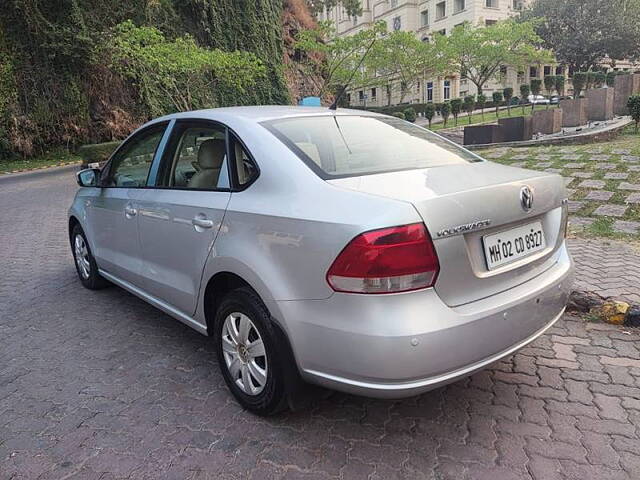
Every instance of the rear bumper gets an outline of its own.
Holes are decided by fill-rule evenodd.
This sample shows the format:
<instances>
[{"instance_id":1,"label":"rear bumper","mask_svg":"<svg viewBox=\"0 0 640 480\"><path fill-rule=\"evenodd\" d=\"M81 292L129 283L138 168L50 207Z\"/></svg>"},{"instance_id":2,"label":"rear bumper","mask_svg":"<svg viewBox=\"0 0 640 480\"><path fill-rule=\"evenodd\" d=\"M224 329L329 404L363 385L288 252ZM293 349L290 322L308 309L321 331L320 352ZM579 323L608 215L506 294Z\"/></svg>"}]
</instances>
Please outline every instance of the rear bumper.
<instances>
[{"instance_id":1,"label":"rear bumper","mask_svg":"<svg viewBox=\"0 0 640 480\"><path fill-rule=\"evenodd\" d=\"M569 295L572 281L573 264L564 243L553 267L531 280L507 291L463 306L452 308L443 303L433 289L396 295L367 295L335 294L324 300L278 302L301 374L307 381L345 392L379 398L400 398L419 394L468 375L518 350L541 335L561 317Z\"/></svg>"}]
</instances>

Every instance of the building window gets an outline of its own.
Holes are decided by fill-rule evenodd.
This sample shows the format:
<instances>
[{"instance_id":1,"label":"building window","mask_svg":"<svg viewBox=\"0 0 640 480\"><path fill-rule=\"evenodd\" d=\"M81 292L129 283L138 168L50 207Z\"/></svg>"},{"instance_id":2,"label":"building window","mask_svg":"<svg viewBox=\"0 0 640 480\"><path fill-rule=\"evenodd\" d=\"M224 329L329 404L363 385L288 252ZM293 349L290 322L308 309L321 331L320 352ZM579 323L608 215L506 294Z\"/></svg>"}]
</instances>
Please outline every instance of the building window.
<instances>
[{"instance_id":1,"label":"building window","mask_svg":"<svg viewBox=\"0 0 640 480\"><path fill-rule=\"evenodd\" d=\"M376 88L372 88L371 91L371 98L372 100L376 100L377 96L377 92Z\"/></svg>"},{"instance_id":2,"label":"building window","mask_svg":"<svg viewBox=\"0 0 640 480\"><path fill-rule=\"evenodd\" d=\"M537 78L538 76L538 68L534 66L531 66L530 69L529 76L532 78Z\"/></svg>"},{"instance_id":3,"label":"building window","mask_svg":"<svg viewBox=\"0 0 640 480\"><path fill-rule=\"evenodd\" d=\"M391 0L390 3L390 7L393 8L397 7L398 5L398 0Z\"/></svg>"},{"instance_id":4,"label":"building window","mask_svg":"<svg viewBox=\"0 0 640 480\"><path fill-rule=\"evenodd\" d=\"M393 30L395 31L399 31L401 28L401 17L399 16L393 18Z\"/></svg>"},{"instance_id":5,"label":"building window","mask_svg":"<svg viewBox=\"0 0 640 480\"><path fill-rule=\"evenodd\" d=\"M358 92L359 100L361 103L364 99L364 91L361 90Z\"/></svg>"},{"instance_id":6,"label":"building window","mask_svg":"<svg viewBox=\"0 0 640 480\"><path fill-rule=\"evenodd\" d=\"M464 26L464 23L466 22L463 22L459 23L455 25L454 24L454 29L458 27L460 27Z\"/></svg>"},{"instance_id":7,"label":"building window","mask_svg":"<svg viewBox=\"0 0 640 480\"><path fill-rule=\"evenodd\" d=\"M517 11L519 11L523 9L523 1L521 0L513 0L512 8Z\"/></svg>"},{"instance_id":8,"label":"building window","mask_svg":"<svg viewBox=\"0 0 640 480\"><path fill-rule=\"evenodd\" d=\"M489 26L494 25L497 23L497 20L494 20L489 19L485 20L485 26Z\"/></svg>"},{"instance_id":9,"label":"building window","mask_svg":"<svg viewBox=\"0 0 640 480\"><path fill-rule=\"evenodd\" d=\"M444 100L449 100L451 96L451 81L449 80L445 80L444 83Z\"/></svg>"},{"instance_id":10,"label":"building window","mask_svg":"<svg viewBox=\"0 0 640 480\"><path fill-rule=\"evenodd\" d=\"M438 32L435 32L441 35L446 36L446 29L441 29L443 30L439 30Z\"/></svg>"},{"instance_id":11,"label":"building window","mask_svg":"<svg viewBox=\"0 0 640 480\"><path fill-rule=\"evenodd\" d=\"M551 67L549 66L545 66L544 69L544 75L547 76L551 75Z\"/></svg>"},{"instance_id":12,"label":"building window","mask_svg":"<svg viewBox=\"0 0 640 480\"><path fill-rule=\"evenodd\" d=\"M425 10L421 12L421 26L423 27L427 27L429 24L429 14L428 10Z\"/></svg>"},{"instance_id":13,"label":"building window","mask_svg":"<svg viewBox=\"0 0 640 480\"><path fill-rule=\"evenodd\" d=\"M354 16L353 19L353 26L356 26L357 24L357 16Z\"/></svg>"},{"instance_id":14,"label":"building window","mask_svg":"<svg viewBox=\"0 0 640 480\"><path fill-rule=\"evenodd\" d=\"M427 97L426 95L427 102L433 102L433 82L427 82L426 87Z\"/></svg>"},{"instance_id":15,"label":"building window","mask_svg":"<svg viewBox=\"0 0 640 480\"><path fill-rule=\"evenodd\" d=\"M458 13L463 11L465 9L466 5L466 0L454 0L454 13Z\"/></svg>"},{"instance_id":16,"label":"building window","mask_svg":"<svg viewBox=\"0 0 640 480\"><path fill-rule=\"evenodd\" d=\"M445 17L446 13L446 3L447 2L443 1L437 4L436 5L436 20L439 20Z\"/></svg>"},{"instance_id":17,"label":"building window","mask_svg":"<svg viewBox=\"0 0 640 480\"><path fill-rule=\"evenodd\" d=\"M498 0L485 0L485 6L488 8L498 8Z\"/></svg>"},{"instance_id":18,"label":"building window","mask_svg":"<svg viewBox=\"0 0 640 480\"><path fill-rule=\"evenodd\" d=\"M562 75L564 74L564 70L563 67L559 66L557 68L556 66L555 73L557 75Z\"/></svg>"},{"instance_id":19,"label":"building window","mask_svg":"<svg viewBox=\"0 0 640 480\"><path fill-rule=\"evenodd\" d=\"M347 95L347 103L349 103L350 105L351 101L351 95L349 92Z\"/></svg>"},{"instance_id":20,"label":"building window","mask_svg":"<svg viewBox=\"0 0 640 480\"><path fill-rule=\"evenodd\" d=\"M507 73L507 66L503 65L501 65L500 68L500 76L502 77L506 77Z\"/></svg>"}]
</instances>

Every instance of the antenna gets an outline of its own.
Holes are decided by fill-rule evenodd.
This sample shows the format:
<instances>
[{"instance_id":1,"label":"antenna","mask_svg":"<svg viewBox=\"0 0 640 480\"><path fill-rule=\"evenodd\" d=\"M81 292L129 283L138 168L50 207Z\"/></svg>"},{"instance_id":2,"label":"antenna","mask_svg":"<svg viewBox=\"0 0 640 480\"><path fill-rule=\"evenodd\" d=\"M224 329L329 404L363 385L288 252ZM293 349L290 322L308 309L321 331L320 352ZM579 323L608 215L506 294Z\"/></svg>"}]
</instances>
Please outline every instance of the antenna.
<instances>
[{"instance_id":1,"label":"antenna","mask_svg":"<svg viewBox=\"0 0 640 480\"><path fill-rule=\"evenodd\" d=\"M342 97L352 81L355 74L360 68L364 60L377 39L378 38L374 38L367 48L355 69L352 72L350 77L346 83L342 88L339 94L335 97L334 101L329 108L331 110L337 110L337 106L339 101Z\"/></svg>"}]
</instances>

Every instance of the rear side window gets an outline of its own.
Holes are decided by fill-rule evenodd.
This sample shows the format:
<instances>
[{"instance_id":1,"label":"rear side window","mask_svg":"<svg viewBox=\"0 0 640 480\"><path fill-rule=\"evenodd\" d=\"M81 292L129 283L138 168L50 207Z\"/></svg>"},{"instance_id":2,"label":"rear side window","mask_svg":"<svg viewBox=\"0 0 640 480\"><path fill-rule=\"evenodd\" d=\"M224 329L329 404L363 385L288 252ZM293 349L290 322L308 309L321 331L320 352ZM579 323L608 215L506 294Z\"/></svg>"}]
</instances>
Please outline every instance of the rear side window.
<instances>
[{"instance_id":1,"label":"rear side window","mask_svg":"<svg viewBox=\"0 0 640 480\"><path fill-rule=\"evenodd\" d=\"M480 157L438 136L427 130L396 118L358 116L327 115L318 117L288 118L264 122L266 127L323 178L345 177L412 169L418 169L481 161Z\"/></svg>"}]
</instances>

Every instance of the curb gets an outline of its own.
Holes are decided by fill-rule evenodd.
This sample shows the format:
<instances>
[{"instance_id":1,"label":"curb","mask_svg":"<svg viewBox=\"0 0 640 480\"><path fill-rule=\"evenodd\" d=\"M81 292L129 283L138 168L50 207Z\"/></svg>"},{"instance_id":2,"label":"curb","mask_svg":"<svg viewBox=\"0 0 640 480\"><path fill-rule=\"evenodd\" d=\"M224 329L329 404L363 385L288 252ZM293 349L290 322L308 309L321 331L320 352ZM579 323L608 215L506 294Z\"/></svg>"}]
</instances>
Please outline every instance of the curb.
<instances>
[{"instance_id":1,"label":"curb","mask_svg":"<svg viewBox=\"0 0 640 480\"><path fill-rule=\"evenodd\" d=\"M42 166L43 167L27 168L9 171L0 171L0 176L5 175L9 175L19 173L35 172L39 171L53 168L57 168L72 165L81 164L81 161L75 161L71 162L62 162L57 164Z\"/></svg>"},{"instance_id":2,"label":"curb","mask_svg":"<svg viewBox=\"0 0 640 480\"><path fill-rule=\"evenodd\" d=\"M60 165L54 165L40 168L28 169L4 174L0 174L0 183L16 182L21 180L25 180L42 176L54 175L77 170L81 163L79 162L67 162Z\"/></svg>"}]
</instances>

